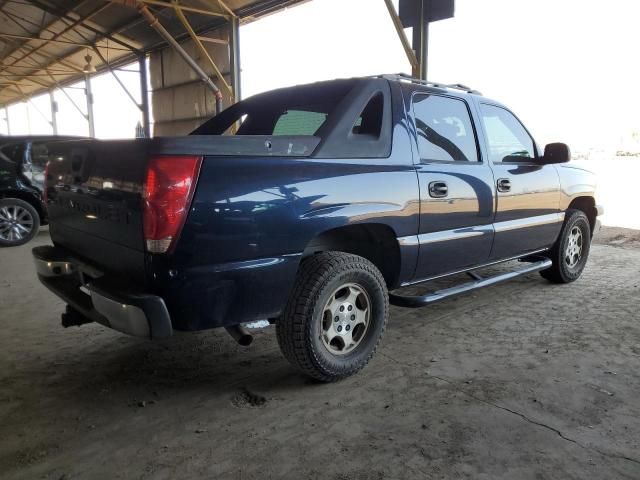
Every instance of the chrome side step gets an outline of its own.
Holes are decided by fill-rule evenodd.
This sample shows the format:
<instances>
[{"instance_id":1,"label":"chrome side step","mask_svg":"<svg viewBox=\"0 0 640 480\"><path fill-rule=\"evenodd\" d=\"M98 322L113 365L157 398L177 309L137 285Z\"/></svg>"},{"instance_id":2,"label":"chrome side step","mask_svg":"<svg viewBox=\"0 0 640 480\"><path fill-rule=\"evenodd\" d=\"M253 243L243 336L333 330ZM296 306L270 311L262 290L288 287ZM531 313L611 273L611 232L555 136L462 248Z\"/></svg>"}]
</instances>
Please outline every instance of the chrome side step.
<instances>
[{"instance_id":1,"label":"chrome side step","mask_svg":"<svg viewBox=\"0 0 640 480\"><path fill-rule=\"evenodd\" d=\"M490 277L484 278L472 271L467 273L475 279L474 281L430 293L423 296L406 296L389 293L389 299L391 304L396 306L410 308L419 308L450 297L470 291L489 286L526 274L543 270L548 268L552 265L552 261L546 258L542 259L529 264L525 267Z\"/></svg>"}]
</instances>

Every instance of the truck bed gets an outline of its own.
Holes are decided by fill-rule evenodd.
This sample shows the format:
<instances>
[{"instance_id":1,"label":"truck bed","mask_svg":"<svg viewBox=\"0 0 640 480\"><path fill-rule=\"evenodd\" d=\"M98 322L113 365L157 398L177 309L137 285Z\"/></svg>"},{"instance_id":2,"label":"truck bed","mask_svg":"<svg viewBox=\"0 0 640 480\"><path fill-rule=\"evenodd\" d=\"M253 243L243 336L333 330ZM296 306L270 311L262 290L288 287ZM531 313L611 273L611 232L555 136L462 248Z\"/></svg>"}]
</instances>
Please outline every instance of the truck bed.
<instances>
[{"instance_id":1,"label":"truck bed","mask_svg":"<svg viewBox=\"0 0 640 480\"><path fill-rule=\"evenodd\" d=\"M137 281L145 280L145 250L142 219L143 193L149 157L179 155L195 155L205 158L207 162L216 162L215 157L302 157L310 155L321 139L311 136L220 136L198 135L183 137L108 141L92 140L79 140L60 142L51 146L46 185L47 201L51 222L50 232L54 244L108 272L130 277Z\"/></svg>"}]
</instances>

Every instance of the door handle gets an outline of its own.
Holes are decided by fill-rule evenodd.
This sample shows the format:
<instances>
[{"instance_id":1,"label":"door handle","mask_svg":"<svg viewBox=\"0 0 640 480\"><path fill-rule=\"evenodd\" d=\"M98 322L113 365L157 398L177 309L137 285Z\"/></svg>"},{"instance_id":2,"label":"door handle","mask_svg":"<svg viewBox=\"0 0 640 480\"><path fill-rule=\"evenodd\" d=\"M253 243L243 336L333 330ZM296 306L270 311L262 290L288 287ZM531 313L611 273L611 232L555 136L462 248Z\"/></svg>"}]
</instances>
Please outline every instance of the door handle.
<instances>
[{"instance_id":1,"label":"door handle","mask_svg":"<svg viewBox=\"0 0 640 480\"><path fill-rule=\"evenodd\" d=\"M429 195L433 198L445 198L448 194L448 187L446 183L442 181L435 181L429 183L428 189L429 191Z\"/></svg>"},{"instance_id":2,"label":"door handle","mask_svg":"<svg viewBox=\"0 0 640 480\"><path fill-rule=\"evenodd\" d=\"M504 178L500 178L497 182L497 190L500 192L507 192L511 191L511 183L509 179Z\"/></svg>"}]
</instances>

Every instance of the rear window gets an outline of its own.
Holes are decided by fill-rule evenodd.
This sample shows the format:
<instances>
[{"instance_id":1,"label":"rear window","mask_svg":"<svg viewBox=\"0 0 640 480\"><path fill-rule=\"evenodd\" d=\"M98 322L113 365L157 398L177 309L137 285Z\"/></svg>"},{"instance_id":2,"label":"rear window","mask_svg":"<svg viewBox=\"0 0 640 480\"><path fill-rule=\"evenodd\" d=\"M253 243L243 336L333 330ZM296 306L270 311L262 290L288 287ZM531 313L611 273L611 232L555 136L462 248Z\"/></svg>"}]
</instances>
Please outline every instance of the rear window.
<instances>
[{"instance_id":1,"label":"rear window","mask_svg":"<svg viewBox=\"0 0 640 480\"><path fill-rule=\"evenodd\" d=\"M263 135L278 136L301 135L319 135L325 125L329 123L336 108L354 86L353 80L340 80L278 90L258 95L237 103L205 123L191 134L196 135Z\"/></svg>"},{"instance_id":2,"label":"rear window","mask_svg":"<svg viewBox=\"0 0 640 480\"><path fill-rule=\"evenodd\" d=\"M282 113L277 120L272 134L276 136L280 135L284 136L289 135L314 135L325 122L327 118L327 113L312 111L290 109Z\"/></svg>"}]
</instances>

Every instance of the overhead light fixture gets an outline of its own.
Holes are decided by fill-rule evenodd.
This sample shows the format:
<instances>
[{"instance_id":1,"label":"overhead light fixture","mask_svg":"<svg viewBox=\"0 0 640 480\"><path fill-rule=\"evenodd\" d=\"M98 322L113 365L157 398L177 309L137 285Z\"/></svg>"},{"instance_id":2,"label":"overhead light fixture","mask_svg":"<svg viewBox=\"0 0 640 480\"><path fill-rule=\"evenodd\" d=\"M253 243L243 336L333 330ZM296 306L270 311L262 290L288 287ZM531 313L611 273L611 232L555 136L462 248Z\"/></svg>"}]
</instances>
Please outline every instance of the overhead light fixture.
<instances>
[{"instance_id":1,"label":"overhead light fixture","mask_svg":"<svg viewBox=\"0 0 640 480\"><path fill-rule=\"evenodd\" d=\"M84 57L86 63L82 70L85 73L93 73L97 72L95 67L92 63L92 56L88 54Z\"/></svg>"}]
</instances>

